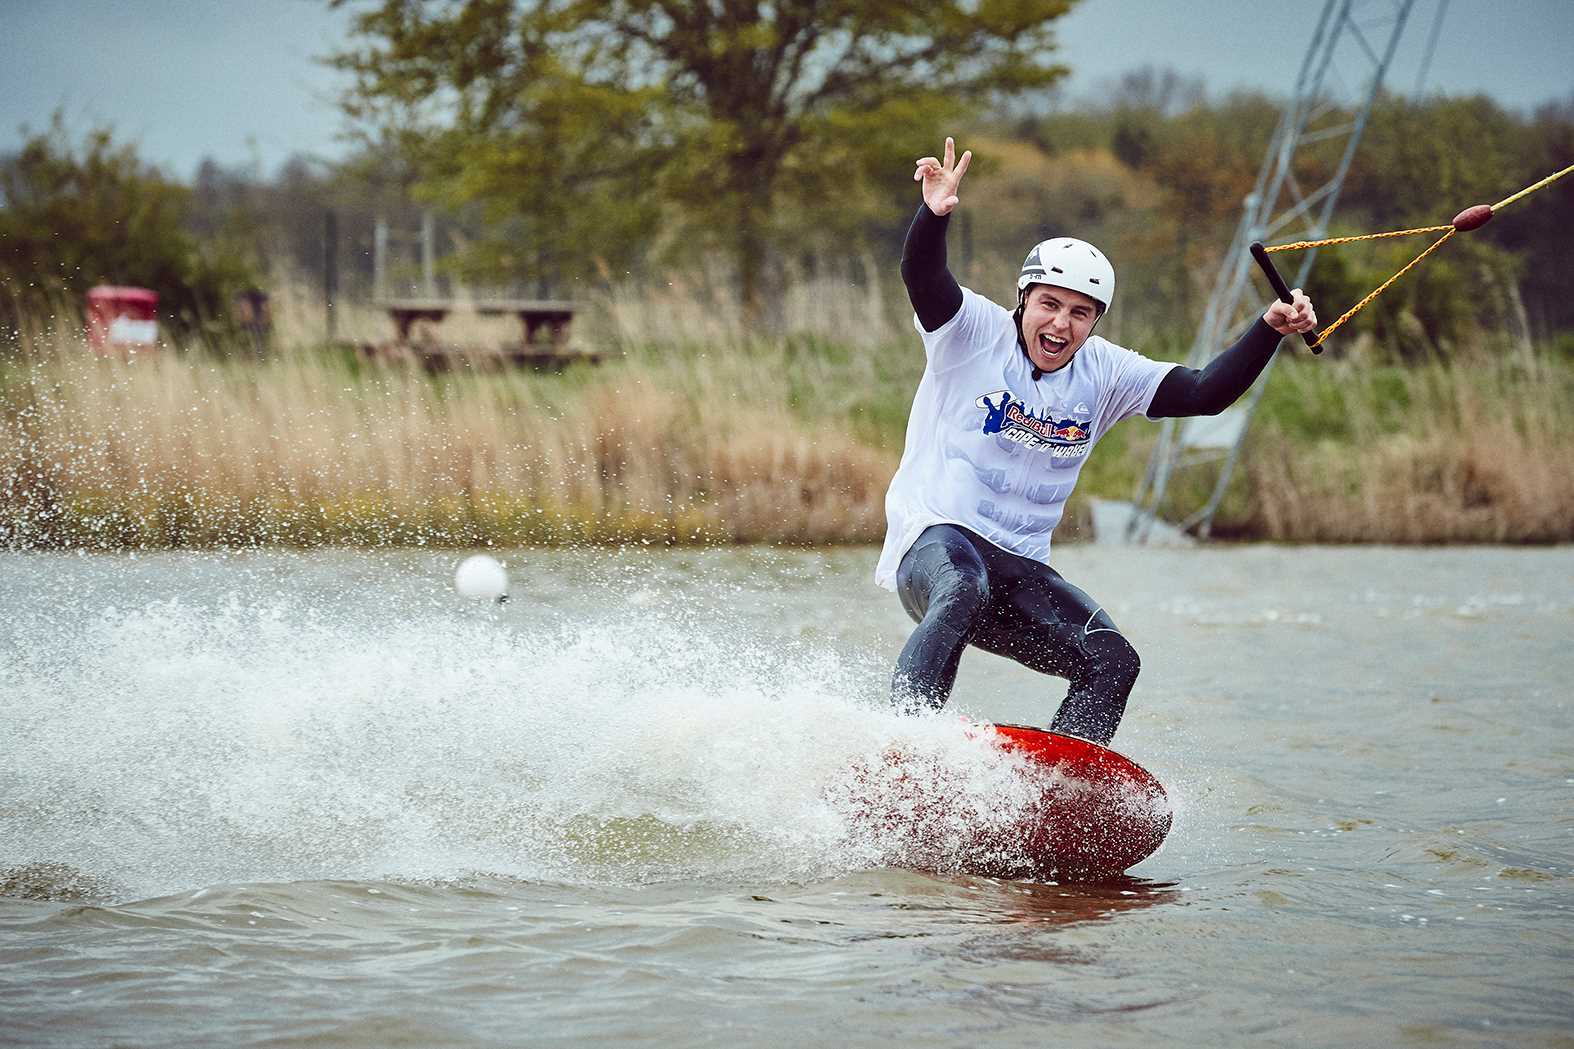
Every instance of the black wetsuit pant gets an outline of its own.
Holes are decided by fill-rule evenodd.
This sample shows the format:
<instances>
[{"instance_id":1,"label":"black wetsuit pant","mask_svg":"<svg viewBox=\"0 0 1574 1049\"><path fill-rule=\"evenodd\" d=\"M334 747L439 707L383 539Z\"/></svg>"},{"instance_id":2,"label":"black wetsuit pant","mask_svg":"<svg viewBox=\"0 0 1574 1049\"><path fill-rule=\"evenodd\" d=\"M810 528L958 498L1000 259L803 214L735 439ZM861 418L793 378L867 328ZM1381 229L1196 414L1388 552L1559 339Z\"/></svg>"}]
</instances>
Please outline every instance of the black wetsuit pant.
<instances>
[{"instance_id":1,"label":"black wetsuit pant","mask_svg":"<svg viewBox=\"0 0 1574 1049\"><path fill-rule=\"evenodd\" d=\"M943 708L954 684L962 651L970 645L1010 658L1038 672L1068 679L1071 686L1049 728L1104 744L1113 737L1140 669L1138 655L1098 604L1048 565L1004 551L963 527L944 524L926 528L905 555L897 573L898 594L906 611L918 624L899 657L892 688L894 702L908 710Z\"/></svg>"}]
</instances>

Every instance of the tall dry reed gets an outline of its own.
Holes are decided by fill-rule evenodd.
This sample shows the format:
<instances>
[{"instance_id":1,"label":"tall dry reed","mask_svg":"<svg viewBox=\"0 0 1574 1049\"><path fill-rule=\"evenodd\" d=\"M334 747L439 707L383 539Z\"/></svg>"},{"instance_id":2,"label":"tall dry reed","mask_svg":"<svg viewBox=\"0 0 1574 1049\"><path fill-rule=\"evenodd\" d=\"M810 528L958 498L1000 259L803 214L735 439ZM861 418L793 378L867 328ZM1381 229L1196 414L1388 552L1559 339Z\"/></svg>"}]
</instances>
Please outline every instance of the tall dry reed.
<instances>
[{"instance_id":1,"label":"tall dry reed","mask_svg":"<svg viewBox=\"0 0 1574 1049\"><path fill-rule=\"evenodd\" d=\"M814 412L794 408L803 382L836 384L859 370L825 380L782 339L754 338L733 327L721 348L651 343L652 326L620 318L615 303L602 319L603 336L625 341L609 364L559 374L462 372L435 378L407 367L370 367L343 353L297 344L258 362L223 359L198 350L149 352L126 359L97 357L69 335L36 342L6 369L0 453L0 528L13 545L151 546L273 543L513 543L587 540L839 542L877 539L883 527L883 490L895 463L890 452L849 437L834 418L836 392L818 399ZM644 315L667 316L656 303Z\"/></svg>"},{"instance_id":2,"label":"tall dry reed","mask_svg":"<svg viewBox=\"0 0 1574 1049\"><path fill-rule=\"evenodd\" d=\"M127 359L95 357L75 334L37 334L0 366L0 543L98 548L230 544L474 544L594 541L817 543L875 541L883 534L883 494L895 465L923 358L898 302L878 288L805 281L772 307L768 323L731 302L676 288L598 298L576 322L576 343L610 354L606 364L558 373L460 371L436 378L408 366L376 366L321 344L321 306L304 293L278 303L279 345L263 360L201 348L167 349ZM1574 531L1574 369L1566 360L1476 354L1408 369L1355 360L1285 361L1274 375L1218 533L1288 541L1567 541ZM1077 496L1127 497L1146 436L1134 421L1112 435ZM442 337L495 343L517 335L513 322L461 314L443 322ZM343 313L341 332L372 342L389 337L387 319L363 306Z\"/></svg>"},{"instance_id":3,"label":"tall dry reed","mask_svg":"<svg viewBox=\"0 0 1574 1049\"><path fill-rule=\"evenodd\" d=\"M1245 462L1251 509L1234 527L1247 534L1275 540L1414 543L1453 542L1564 542L1574 538L1574 369L1543 357L1520 355L1492 356L1478 349L1455 361L1376 369L1376 375L1356 361L1331 362L1325 367L1295 364L1275 376L1277 403L1313 404L1328 433L1319 437L1307 418L1269 412Z\"/></svg>"}]
</instances>

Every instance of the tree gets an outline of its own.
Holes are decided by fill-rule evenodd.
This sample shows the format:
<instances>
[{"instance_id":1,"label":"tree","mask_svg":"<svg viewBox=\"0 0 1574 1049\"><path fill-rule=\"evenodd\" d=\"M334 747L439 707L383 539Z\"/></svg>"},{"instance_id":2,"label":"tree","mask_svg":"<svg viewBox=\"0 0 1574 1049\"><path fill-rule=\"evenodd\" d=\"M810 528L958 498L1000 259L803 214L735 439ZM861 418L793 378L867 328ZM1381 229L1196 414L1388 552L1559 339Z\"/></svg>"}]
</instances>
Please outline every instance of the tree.
<instances>
[{"instance_id":1,"label":"tree","mask_svg":"<svg viewBox=\"0 0 1574 1049\"><path fill-rule=\"evenodd\" d=\"M943 120L987 100L1049 85L1064 72L1046 60L1053 47L1050 25L1073 0L943 0L917 5L891 0L383 0L353 20L359 44L331 59L355 78L345 108L365 125L396 130L421 154L427 191L451 204L480 203L495 226L490 261L521 273L583 270L597 259L615 273L660 230L680 230L684 247L719 246L734 260L742 300L758 305L767 251L802 232L783 228L781 214L806 207L833 229L868 192L870 180L901 177L889 164L935 149Z\"/></svg>"},{"instance_id":2,"label":"tree","mask_svg":"<svg viewBox=\"0 0 1574 1049\"><path fill-rule=\"evenodd\" d=\"M1574 329L1574 297L1568 293L1574 286L1574 254L1568 250L1569 231L1574 229L1574 176L1570 176L1511 207L1495 222L1497 235L1507 244L1523 243L1525 252L1524 293L1532 305L1532 320L1545 332ZM1504 195L1574 162L1574 92L1563 100L1539 107L1518 147L1518 161L1508 182L1494 193Z\"/></svg>"},{"instance_id":3,"label":"tree","mask_svg":"<svg viewBox=\"0 0 1574 1049\"><path fill-rule=\"evenodd\" d=\"M141 162L133 145L116 143L110 128L93 129L75 144L57 113L48 131L29 135L16 153L0 158L0 281L7 294L0 296L0 309L46 315L64 295L75 296L92 285L105 282L142 285L158 291L169 318L184 328L219 314L229 294L248 278L245 269L224 257L206 257L185 227L191 191ZM5 320L14 325L21 318L9 315Z\"/></svg>"}]
</instances>

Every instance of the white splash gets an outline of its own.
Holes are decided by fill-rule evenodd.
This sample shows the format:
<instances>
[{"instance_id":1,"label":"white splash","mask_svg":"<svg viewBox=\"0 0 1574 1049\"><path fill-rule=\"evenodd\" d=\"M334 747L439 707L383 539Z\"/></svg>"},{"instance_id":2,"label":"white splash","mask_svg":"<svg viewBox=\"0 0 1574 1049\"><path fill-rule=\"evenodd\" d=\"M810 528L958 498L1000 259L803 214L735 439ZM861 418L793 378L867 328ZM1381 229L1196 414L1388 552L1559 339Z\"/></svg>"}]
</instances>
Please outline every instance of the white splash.
<instances>
[{"instance_id":1,"label":"white splash","mask_svg":"<svg viewBox=\"0 0 1574 1049\"><path fill-rule=\"evenodd\" d=\"M75 618L45 613L11 623L19 655L0 690L0 867L57 863L102 879L124 895L146 895L221 883L314 879L461 878L476 872L569 882L631 882L680 878L805 878L910 859L914 841L867 832L848 786L851 770L877 763L894 745L912 754L913 797L947 799L931 812L930 866L943 868L968 821L1010 818L1014 797L1024 796L1018 760L999 755L952 717L900 718L878 699L883 678L828 649L751 634L733 623L625 602L540 632L462 608L324 604L279 591L253 598L234 593L212 605L165 599Z\"/></svg>"}]
</instances>

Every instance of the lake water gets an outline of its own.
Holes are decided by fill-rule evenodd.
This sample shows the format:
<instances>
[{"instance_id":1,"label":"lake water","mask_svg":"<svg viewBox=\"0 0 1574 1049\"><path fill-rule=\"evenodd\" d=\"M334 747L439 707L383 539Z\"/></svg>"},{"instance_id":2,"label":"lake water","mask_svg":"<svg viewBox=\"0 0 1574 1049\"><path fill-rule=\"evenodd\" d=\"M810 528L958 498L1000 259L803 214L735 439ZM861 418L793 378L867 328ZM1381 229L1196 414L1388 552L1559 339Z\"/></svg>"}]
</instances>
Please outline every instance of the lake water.
<instances>
[{"instance_id":1,"label":"lake water","mask_svg":"<svg viewBox=\"0 0 1574 1049\"><path fill-rule=\"evenodd\" d=\"M426 553L0 555L0 1044L94 1046L904 1045L1572 1046L1574 1033L1574 550L1217 547L1177 550L1069 546L1056 553L1061 571L1103 601L1142 654L1145 667L1115 745L1164 781L1178 811L1168 843L1123 880L1097 885L995 880L890 867L889 843L862 832L839 799L850 768L897 744L928 756L955 790L986 806L997 781L953 711L999 721L1046 724L1065 686L979 652L966 656L951 712L903 720L883 705L891 664L910 627L894 598L871 584L874 551L509 551L514 599L501 607L462 600L450 586L457 555Z\"/></svg>"}]
</instances>

